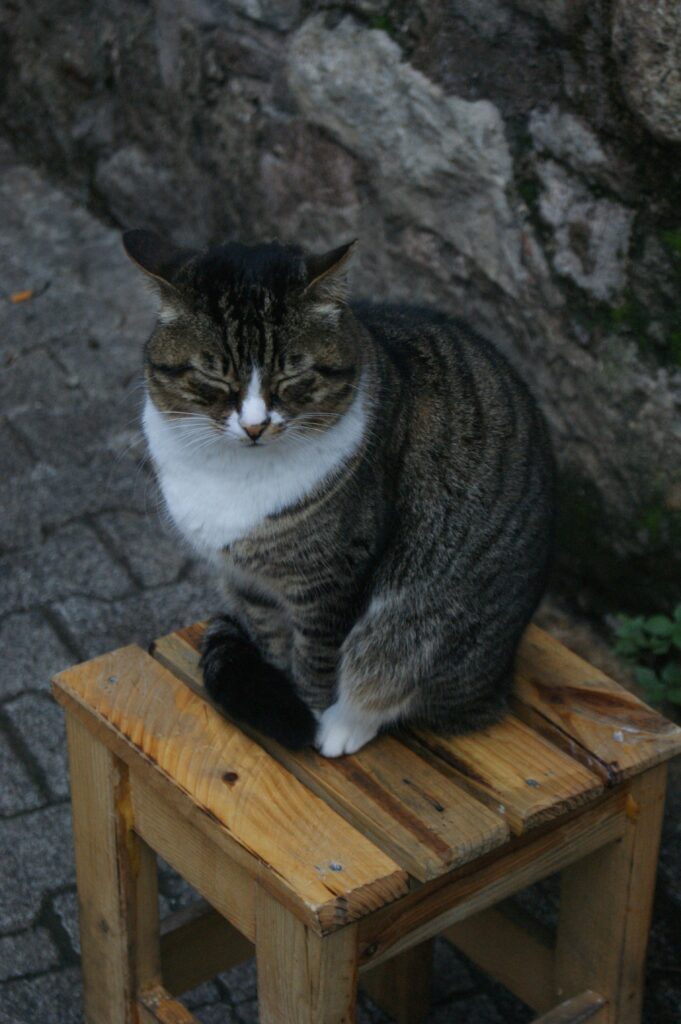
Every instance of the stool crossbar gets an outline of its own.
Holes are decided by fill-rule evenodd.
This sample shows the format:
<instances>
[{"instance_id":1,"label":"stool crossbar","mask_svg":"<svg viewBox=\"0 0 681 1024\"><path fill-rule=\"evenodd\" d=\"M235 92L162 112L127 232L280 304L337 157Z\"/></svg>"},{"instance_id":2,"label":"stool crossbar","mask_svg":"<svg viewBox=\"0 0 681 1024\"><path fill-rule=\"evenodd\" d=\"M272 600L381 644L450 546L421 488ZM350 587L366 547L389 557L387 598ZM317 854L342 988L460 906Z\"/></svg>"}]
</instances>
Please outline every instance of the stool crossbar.
<instances>
[{"instance_id":1,"label":"stool crossbar","mask_svg":"<svg viewBox=\"0 0 681 1024\"><path fill-rule=\"evenodd\" d=\"M418 1024L428 1012L432 939L441 934L536 1011L542 1024L638 1024L664 798L666 762L681 750L681 730L537 627L529 626L518 654L512 715L480 733L451 739L418 729L379 738L354 756L328 760L309 750L297 754L231 723L212 706L202 687L198 665L202 623L156 640L149 653L134 645L61 672L53 682L53 694L66 710L87 1023L92 1024L190 1024L196 1020L177 997L201 982L252 956L256 956L260 1024L350 1024L354 1019L358 983L400 1024ZM519 909L511 896L558 871L562 875L559 920L554 934ZM201 901L159 921L156 855L163 856L201 895Z\"/></svg>"}]
</instances>

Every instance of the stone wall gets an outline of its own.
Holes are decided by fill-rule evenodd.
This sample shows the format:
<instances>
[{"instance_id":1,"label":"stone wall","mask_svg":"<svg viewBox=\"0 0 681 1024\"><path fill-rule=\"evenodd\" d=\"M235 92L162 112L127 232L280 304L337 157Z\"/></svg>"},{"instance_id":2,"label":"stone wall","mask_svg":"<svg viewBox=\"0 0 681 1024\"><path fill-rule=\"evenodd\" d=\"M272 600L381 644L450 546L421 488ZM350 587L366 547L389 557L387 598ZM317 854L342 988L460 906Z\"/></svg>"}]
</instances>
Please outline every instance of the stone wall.
<instances>
[{"instance_id":1,"label":"stone wall","mask_svg":"<svg viewBox=\"0 0 681 1024\"><path fill-rule=\"evenodd\" d=\"M188 244L220 239L293 238L315 247L332 246L356 235L362 239L354 286L358 294L435 304L464 316L506 351L538 393L552 427L563 482L558 582L600 607L662 608L681 596L681 5L671 0L439 0L330 3L293 0L63 0L37 0L31 5L5 0L0 25L0 128L26 158L43 165L99 213L118 225L155 227Z\"/></svg>"}]
</instances>

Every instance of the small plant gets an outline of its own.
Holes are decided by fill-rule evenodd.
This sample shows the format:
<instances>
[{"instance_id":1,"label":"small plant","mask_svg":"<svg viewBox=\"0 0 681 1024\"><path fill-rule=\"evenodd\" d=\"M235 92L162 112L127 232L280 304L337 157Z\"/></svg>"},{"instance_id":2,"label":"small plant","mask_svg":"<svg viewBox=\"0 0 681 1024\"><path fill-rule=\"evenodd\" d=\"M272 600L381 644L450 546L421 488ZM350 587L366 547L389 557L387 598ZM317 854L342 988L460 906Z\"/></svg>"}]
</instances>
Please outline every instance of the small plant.
<instances>
[{"instance_id":1,"label":"small plant","mask_svg":"<svg viewBox=\"0 0 681 1024\"><path fill-rule=\"evenodd\" d=\"M632 664L635 677L651 703L669 702L681 706L681 603L671 615L638 616L634 617L620 616L615 631L617 639L614 651Z\"/></svg>"}]
</instances>

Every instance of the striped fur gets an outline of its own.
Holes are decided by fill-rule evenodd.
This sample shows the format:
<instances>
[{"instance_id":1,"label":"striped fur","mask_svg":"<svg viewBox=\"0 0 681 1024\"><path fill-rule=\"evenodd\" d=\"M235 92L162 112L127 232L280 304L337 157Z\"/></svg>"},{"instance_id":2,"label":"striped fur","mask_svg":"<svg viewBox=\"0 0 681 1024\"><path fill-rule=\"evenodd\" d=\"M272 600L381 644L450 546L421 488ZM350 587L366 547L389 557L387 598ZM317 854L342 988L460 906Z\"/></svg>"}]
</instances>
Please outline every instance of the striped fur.
<instances>
[{"instance_id":1,"label":"striped fur","mask_svg":"<svg viewBox=\"0 0 681 1024\"><path fill-rule=\"evenodd\" d=\"M215 621L203 657L207 687L228 711L248 721L248 703L238 681L238 656L246 638L277 686L289 686L302 711L294 729L260 715L256 725L297 746L313 738L329 757L355 750L383 728L412 720L446 732L474 729L496 720L505 708L517 642L545 587L554 512L553 461L545 424L529 392L499 352L464 326L439 314L404 308L344 305L342 273L348 247L314 259L292 246L221 247L204 254L175 253L145 236L144 246L128 243L130 253L155 278L174 317L159 323L146 348L149 402L171 430L199 423L196 470L222 474L216 454L238 446L243 475L226 484L224 501L237 503L252 474L270 479L256 460L266 457L283 480L304 451L318 468L291 498L245 524L212 552L221 564L228 618ZM358 390L366 395L361 432L334 463L327 456L334 437L356 408ZM225 423L238 424L245 401L264 433L256 439L228 433ZM165 481L161 457L156 457L162 489ZM254 367L260 392L253 392Z\"/></svg>"}]
</instances>

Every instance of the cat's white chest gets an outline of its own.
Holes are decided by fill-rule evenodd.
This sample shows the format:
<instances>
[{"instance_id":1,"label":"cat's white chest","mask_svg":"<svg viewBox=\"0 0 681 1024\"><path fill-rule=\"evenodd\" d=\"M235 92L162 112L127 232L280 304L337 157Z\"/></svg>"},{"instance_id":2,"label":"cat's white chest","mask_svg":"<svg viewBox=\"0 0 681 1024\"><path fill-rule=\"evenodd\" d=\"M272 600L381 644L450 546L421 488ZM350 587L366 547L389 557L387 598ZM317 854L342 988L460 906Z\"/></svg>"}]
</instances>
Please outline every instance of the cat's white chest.
<instances>
[{"instance_id":1,"label":"cat's white chest","mask_svg":"<svg viewBox=\"0 0 681 1024\"><path fill-rule=\"evenodd\" d=\"M283 438L266 446L239 446L215 433L215 442L202 445L191 444L183 433L181 421L164 416L147 397L143 418L144 429L168 511L176 526L199 553L211 559L218 558L223 548L249 533L268 517L296 503L311 493L330 475L337 471L359 446L365 428L365 406L359 395L350 410L331 428L321 435L306 440Z\"/></svg>"}]
</instances>

